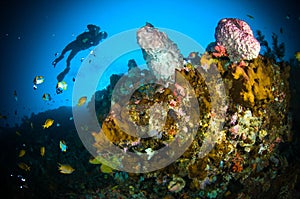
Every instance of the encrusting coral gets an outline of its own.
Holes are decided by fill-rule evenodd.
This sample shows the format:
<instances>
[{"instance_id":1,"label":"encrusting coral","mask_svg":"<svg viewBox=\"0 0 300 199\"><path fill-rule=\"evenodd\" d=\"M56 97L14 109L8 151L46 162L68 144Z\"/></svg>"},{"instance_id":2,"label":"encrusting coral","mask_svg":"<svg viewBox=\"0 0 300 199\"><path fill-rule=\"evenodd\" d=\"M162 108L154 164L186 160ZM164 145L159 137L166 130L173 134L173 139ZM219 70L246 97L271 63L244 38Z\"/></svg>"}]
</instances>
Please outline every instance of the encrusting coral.
<instances>
[{"instance_id":1,"label":"encrusting coral","mask_svg":"<svg viewBox=\"0 0 300 199\"><path fill-rule=\"evenodd\" d=\"M232 70L233 82L235 84L242 82L243 86L234 88L233 91L239 93L245 103L248 103L248 105L253 106L256 104L254 103L262 100L266 102L274 99L272 91L272 86L273 80L269 77L273 77L273 71L271 63L266 60L260 56L251 62L245 67L237 67ZM235 98L238 100L239 98Z\"/></svg>"}]
</instances>

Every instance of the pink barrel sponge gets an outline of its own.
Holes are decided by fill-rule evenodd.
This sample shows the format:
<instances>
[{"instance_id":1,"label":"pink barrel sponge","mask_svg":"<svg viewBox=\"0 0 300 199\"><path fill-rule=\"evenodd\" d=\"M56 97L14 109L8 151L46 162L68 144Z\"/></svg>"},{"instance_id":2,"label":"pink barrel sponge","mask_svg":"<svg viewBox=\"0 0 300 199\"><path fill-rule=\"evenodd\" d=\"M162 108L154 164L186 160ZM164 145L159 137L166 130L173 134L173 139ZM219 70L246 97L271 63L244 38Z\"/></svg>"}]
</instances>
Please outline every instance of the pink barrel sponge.
<instances>
[{"instance_id":1,"label":"pink barrel sponge","mask_svg":"<svg viewBox=\"0 0 300 199\"><path fill-rule=\"evenodd\" d=\"M217 26L215 32L215 36L217 43L217 45L225 47L227 53L230 60L234 62L239 62L243 60L251 60L255 58L259 55L260 49L260 43L256 40L250 27L246 22L238 19L232 18L225 18L220 20Z\"/></svg>"}]
</instances>

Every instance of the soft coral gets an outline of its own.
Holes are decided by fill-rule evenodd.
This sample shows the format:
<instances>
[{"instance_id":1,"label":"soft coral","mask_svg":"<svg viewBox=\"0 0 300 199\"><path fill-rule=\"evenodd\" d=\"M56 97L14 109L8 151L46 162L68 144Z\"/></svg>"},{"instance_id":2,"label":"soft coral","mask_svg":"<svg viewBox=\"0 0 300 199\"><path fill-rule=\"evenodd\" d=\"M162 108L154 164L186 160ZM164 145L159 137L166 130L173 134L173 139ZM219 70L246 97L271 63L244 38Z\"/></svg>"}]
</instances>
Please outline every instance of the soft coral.
<instances>
[{"instance_id":1,"label":"soft coral","mask_svg":"<svg viewBox=\"0 0 300 199\"><path fill-rule=\"evenodd\" d=\"M213 52L213 56L217 57L221 57L228 56L226 52L226 50L224 46L220 45L216 45L214 48L215 52Z\"/></svg>"}]
</instances>

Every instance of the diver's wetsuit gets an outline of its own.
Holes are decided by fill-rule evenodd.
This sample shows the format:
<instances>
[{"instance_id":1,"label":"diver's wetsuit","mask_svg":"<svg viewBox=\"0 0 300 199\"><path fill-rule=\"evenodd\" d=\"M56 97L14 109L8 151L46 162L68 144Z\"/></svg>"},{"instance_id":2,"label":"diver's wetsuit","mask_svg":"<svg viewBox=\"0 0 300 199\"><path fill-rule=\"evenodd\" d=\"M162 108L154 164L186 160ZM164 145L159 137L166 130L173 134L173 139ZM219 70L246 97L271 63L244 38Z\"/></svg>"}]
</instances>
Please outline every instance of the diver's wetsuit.
<instances>
[{"instance_id":1,"label":"diver's wetsuit","mask_svg":"<svg viewBox=\"0 0 300 199\"><path fill-rule=\"evenodd\" d=\"M55 59L51 64L55 67L57 63L63 59L66 52L71 51L66 61L67 62L67 66L64 71L60 73L57 77L57 79L59 82L63 80L66 74L69 72L70 68L70 62L79 51L88 49L92 46L94 46L98 45L101 40L106 38L108 33L104 32L98 32L100 31L100 27L93 25L89 25L87 26L89 30L89 31L81 34L77 36L75 40L68 44L63 50L60 56Z\"/></svg>"}]
</instances>

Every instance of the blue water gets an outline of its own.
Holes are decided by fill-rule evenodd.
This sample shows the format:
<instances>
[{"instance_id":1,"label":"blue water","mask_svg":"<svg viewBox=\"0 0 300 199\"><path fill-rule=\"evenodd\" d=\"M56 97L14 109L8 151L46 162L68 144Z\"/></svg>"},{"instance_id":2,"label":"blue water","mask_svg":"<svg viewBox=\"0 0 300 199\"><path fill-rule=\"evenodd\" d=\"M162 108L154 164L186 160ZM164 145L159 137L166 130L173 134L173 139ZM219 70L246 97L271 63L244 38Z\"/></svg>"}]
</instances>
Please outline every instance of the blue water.
<instances>
[{"instance_id":1,"label":"blue water","mask_svg":"<svg viewBox=\"0 0 300 199\"><path fill-rule=\"evenodd\" d=\"M108 38L103 43L118 33L143 26L146 21L158 27L166 28L178 31L192 38L205 48L210 42L214 41L214 32L219 19L226 17L235 17L247 21L254 31L260 29L270 42L272 32L279 34L279 40L285 42L287 59L297 50L299 41L298 33L300 25L298 8L285 1L279 2L273 2L256 3L252 1L208 1L202 2L190 0L186 1L146 1L103 1L89 0L87 1L20 1L6 2L1 3L1 28L0 37L2 57L1 64L1 75L0 82L1 100L0 113L9 117L4 121L0 121L2 126L8 123L11 127L25 115L53 109L63 105L72 106L72 99L73 77L76 77L82 58L86 58L93 48L78 53L71 63L71 70L65 78L68 88L64 93L59 95L55 94L56 77L65 67L66 56L54 69L50 63L55 59L54 53L60 53L66 45L87 29L86 24L95 24L108 33ZM45 81L35 92L32 88L32 80L37 75L45 76ZM127 70L127 63L124 59L124 65L114 61L115 66L110 67L118 74ZM53 101L49 102L42 101L42 96L45 92L51 94ZM13 94L16 89L19 101L15 101ZM138 61L138 64L143 64L141 53ZM105 86L105 80L99 83L101 88ZM253 19L246 15L252 15ZM281 27L284 33L280 33ZM184 56L188 56L185 51Z\"/></svg>"}]
</instances>

